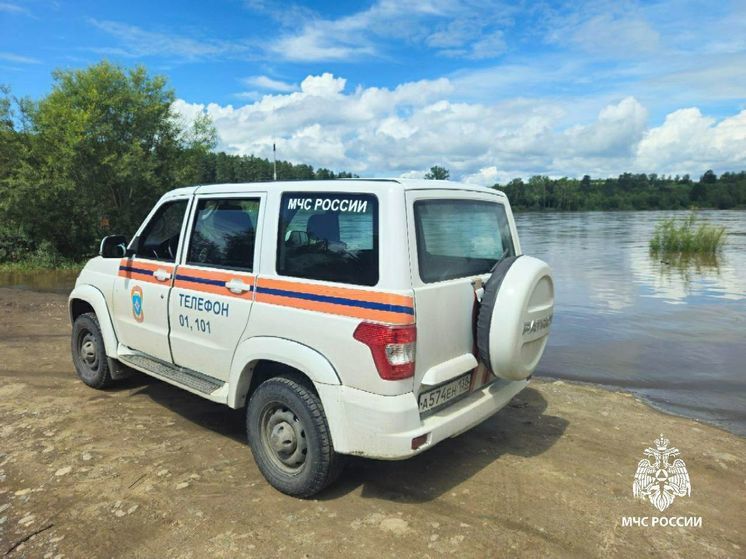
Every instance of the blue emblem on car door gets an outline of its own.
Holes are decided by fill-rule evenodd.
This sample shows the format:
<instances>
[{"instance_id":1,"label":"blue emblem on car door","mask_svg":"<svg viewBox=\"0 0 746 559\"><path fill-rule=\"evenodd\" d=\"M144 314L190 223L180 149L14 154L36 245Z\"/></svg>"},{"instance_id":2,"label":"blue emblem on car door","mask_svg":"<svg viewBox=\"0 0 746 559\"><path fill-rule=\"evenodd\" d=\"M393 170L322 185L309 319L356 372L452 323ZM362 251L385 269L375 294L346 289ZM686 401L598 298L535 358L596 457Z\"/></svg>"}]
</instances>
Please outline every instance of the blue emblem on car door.
<instances>
[{"instance_id":1,"label":"blue emblem on car door","mask_svg":"<svg viewBox=\"0 0 746 559\"><path fill-rule=\"evenodd\" d=\"M132 313L136 321L142 322L144 318L143 303L143 295L141 287L137 286L134 286L131 291Z\"/></svg>"}]
</instances>

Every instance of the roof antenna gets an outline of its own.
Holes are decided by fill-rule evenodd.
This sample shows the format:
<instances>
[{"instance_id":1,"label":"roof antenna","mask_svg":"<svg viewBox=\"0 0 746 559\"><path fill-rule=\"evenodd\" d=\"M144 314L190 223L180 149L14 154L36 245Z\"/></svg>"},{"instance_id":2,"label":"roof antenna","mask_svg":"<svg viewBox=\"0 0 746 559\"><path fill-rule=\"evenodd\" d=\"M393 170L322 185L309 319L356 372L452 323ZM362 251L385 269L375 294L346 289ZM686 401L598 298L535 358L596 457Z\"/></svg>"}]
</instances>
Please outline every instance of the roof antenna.
<instances>
[{"instance_id":1,"label":"roof antenna","mask_svg":"<svg viewBox=\"0 0 746 559\"><path fill-rule=\"evenodd\" d=\"M277 171L276 152L276 145L274 141L273 142L273 180L277 182Z\"/></svg>"}]
</instances>

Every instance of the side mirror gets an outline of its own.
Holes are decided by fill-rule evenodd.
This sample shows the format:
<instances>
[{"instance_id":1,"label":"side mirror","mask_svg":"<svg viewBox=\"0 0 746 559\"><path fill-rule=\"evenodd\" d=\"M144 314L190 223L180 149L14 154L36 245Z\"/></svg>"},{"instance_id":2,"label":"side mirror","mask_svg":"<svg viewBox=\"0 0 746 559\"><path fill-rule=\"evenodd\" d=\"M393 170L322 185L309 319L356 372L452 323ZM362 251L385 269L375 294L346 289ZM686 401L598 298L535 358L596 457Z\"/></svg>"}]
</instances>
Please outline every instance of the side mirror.
<instances>
[{"instance_id":1,"label":"side mirror","mask_svg":"<svg viewBox=\"0 0 746 559\"><path fill-rule=\"evenodd\" d=\"M112 235L106 237L101 241L99 255L104 258L121 258L125 256L127 251L126 249L127 241L125 237L121 235Z\"/></svg>"}]
</instances>

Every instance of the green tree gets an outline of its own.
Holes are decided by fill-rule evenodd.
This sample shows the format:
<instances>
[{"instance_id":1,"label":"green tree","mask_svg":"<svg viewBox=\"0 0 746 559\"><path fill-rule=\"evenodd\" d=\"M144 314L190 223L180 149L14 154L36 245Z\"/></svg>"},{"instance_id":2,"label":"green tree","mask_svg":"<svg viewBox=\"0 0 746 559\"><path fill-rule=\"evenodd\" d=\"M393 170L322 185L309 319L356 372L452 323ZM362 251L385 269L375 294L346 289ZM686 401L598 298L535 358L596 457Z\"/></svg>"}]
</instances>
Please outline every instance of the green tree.
<instances>
[{"instance_id":1,"label":"green tree","mask_svg":"<svg viewBox=\"0 0 746 559\"><path fill-rule=\"evenodd\" d=\"M16 129L15 122L14 100L11 95L10 89L6 86L0 85L0 187L7 182L11 175L13 169L17 167L22 154L22 134Z\"/></svg>"},{"instance_id":2,"label":"green tree","mask_svg":"<svg viewBox=\"0 0 746 559\"><path fill-rule=\"evenodd\" d=\"M746 172L733 173L729 171L718 178L714 172L708 171L695 183L688 175L672 177L667 176L625 173L615 178L593 179L587 174L580 180L567 178L553 179L543 176L532 176L526 184L519 177L502 186L497 184L493 186L502 190L509 196L513 208L517 210L595 210L672 209L683 209L693 206L727 209L746 205Z\"/></svg>"},{"instance_id":3,"label":"green tree","mask_svg":"<svg viewBox=\"0 0 746 559\"><path fill-rule=\"evenodd\" d=\"M54 85L49 95L35 103L28 102L22 109L29 123L28 155L13 171L0 197L6 218L18 224L33 239L47 242L63 256L78 257L92 251L101 235L109 231L131 234L157 198L180 181L188 181L196 174L198 155L206 153L214 144L215 134L211 124L204 118L199 118L193 127L186 126L173 111L174 94L162 76L149 76L143 67L127 70L105 61L85 69L53 72ZM191 152L193 163L186 156Z\"/></svg>"},{"instance_id":4,"label":"green tree","mask_svg":"<svg viewBox=\"0 0 746 559\"><path fill-rule=\"evenodd\" d=\"M718 178L716 174L711 170L707 170L702 176L700 180L700 182L707 184L713 184L717 183Z\"/></svg>"},{"instance_id":5,"label":"green tree","mask_svg":"<svg viewBox=\"0 0 746 559\"><path fill-rule=\"evenodd\" d=\"M214 178L210 166L210 155L217 142L217 131L208 115L200 113L190 127L186 127L182 132L181 143L183 147L179 157L179 162L175 171L175 184L188 186L213 182Z\"/></svg>"},{"instance_id":6,"label":"green tree","mask_svg":"<svg viewBox=\"0 0 746 559\"><path fill-rule=\"evenodd\" d=\"M449 170L443 167L435 165L431 167L429 172L424 175L424 179L429 180L448 180L450 176Z\"/></svg>"}]
</instances>

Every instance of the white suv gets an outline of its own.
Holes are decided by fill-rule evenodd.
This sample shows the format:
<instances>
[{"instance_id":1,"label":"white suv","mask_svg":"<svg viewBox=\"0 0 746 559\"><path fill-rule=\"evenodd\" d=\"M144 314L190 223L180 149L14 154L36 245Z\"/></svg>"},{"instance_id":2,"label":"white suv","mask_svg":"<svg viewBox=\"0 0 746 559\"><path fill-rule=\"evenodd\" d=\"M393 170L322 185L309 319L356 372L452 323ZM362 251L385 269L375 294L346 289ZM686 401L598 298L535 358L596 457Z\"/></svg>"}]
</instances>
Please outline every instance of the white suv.
<instances>
[{"instance_id":1,"label":"white suv","mask_svg":"<svg viewBox=\"0 0 746 559\"><path fill-rule=\"evenodd\" d=\"M405 459L476 425L506 405L526 385L543 352L552 319L554 292L549 266L534 258L522 255L509 202L500 191L443 181L357 180L212 185L176 189L162 196L129 244L119 235L102 240L100 256L87 262L69 299L73 359L78 375L88 385L100 389L134 369L233 408L246 407L248 439L258 467L273 486L290 495L309 497L330 484L340 472L344 454L386 459Z\"/></svg>"}]
</instances>

